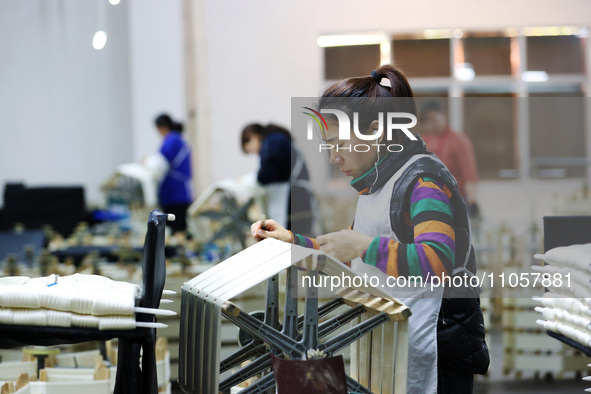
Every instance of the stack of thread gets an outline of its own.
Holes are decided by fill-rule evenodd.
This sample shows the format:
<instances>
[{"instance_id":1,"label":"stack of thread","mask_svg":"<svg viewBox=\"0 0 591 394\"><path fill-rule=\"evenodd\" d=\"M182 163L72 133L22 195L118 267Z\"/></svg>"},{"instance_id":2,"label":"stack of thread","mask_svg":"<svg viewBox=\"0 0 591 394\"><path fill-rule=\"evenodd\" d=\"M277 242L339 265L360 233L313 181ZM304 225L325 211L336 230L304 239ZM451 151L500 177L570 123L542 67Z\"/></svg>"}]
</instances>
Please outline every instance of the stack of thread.
<instances>
[{"instance_id":1,"label":"stack of thread","mask_svg":"<svg viewBox=\"0 0 591 394\"><path fill-rule=\"evenodd\" d=\"M69 276L61 277L50 275L46 277L32 278L21 276L0 278L0 324L93 328L101 330L116 330L133 329L137 327L151 327L160 328L165 326L159 323L150 323L136 322L135 313L149 313L157 315L166 315L174 312L157 309L135 307L136 301L141 295L140 286L124 282L117 282L102 276L75 274Z\"/></svg>"}]
</instances>

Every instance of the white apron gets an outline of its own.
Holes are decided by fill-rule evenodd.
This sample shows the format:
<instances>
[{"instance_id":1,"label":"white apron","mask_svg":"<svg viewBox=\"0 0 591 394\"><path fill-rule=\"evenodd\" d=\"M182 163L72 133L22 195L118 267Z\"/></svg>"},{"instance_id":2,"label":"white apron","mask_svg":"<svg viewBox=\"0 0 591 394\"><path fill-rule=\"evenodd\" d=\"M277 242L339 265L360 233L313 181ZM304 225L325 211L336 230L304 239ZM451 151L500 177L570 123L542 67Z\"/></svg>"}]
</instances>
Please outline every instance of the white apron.
<instances>
[{"instance_id":1,"label":"white apron","mask_svg":"<svg viewBox=\"0 0 591 394\"><path fill-rule=\"evenodd\" d=\"M388 286L386 280L388 276L377 268L366 264L359 257L351 262L353 271L361 275L365 273L380 278L380 285L384 290L410 307L412 314L409 320L409 351L407 393L437 393L437 322L444 288L439 288L432 292L429 287L421 288L394 288ZM354 230L371 237L383 236L399 241L392 229L389 211L394 184L409 165L418 159L428 155L415 155L397 172L390 179L379 191L371 194L359 196L355 215Z\"/></svg>"},{"instance_id":2,"label":"white apron","mask_svg":"<svg viewBox=\"0 0 591 394\"><path fill-rule=\"evenodd\" d=\"M295 147L291 147L295 153L295 162L290 175L290 179L286 182L276 182L269 184L263 186L267 194L267 211L268 217L273 219L284 227L287 227L289 207L289 199L292 186L297 186L309 190L312 207L312 212L319 212L317 205L312 192L310 182L306 180L299 179L300 174L304 168L304 161L300 152ZM319 229L315 229L314 233L319 233Z\"/></svg>"},{"instance_id":3,"label":"white apron","mask_svg":"<svg viewBox=\"0 0 591 394\"><path fill-rule=\"evenodd\" d=\"M266 192L267 200L267 209L268 217L273 219L278 222L281 226L286 227L288 219L288 206L290 190L290 181L286 182L275 182L263 186Z\"/></svg>"}]
</instances>

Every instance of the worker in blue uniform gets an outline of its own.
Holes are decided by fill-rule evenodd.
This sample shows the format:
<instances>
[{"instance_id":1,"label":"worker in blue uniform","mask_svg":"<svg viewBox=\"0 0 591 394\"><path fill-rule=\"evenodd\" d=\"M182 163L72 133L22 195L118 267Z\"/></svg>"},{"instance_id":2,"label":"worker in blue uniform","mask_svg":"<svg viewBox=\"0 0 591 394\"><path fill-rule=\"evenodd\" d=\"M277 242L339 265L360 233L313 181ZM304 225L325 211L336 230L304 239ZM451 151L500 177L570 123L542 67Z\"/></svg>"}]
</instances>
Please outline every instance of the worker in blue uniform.
<instances>
[{"instance_id":1,"label":"worker in blue uniform","mask_svg":"<svg viewBox=\"0 0 591 394\"><path fill-rule=\"evenodd\" d=\"M182 137L183 125L174 121L168 114L161 114L155 118L155 126L163 139L159 152L149 157L146 164L152 171L159 182L158 189L158 200L160 208L163 212L175 214L176 220L169 223L173 233L186 231L187 225L186 215L188 208L193 201L193 189L191 167L191 153L189 145Z\"/></svg>"}]
</instances>

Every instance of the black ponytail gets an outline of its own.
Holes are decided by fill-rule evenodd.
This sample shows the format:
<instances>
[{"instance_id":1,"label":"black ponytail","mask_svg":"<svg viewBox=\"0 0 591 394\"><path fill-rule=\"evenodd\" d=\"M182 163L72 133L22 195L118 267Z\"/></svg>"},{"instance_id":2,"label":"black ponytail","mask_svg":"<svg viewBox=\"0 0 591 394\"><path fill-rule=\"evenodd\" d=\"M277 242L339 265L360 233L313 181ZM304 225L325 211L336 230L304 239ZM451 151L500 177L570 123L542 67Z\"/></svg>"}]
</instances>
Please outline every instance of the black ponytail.
<instances>
[{"instance_id":1,"label":"black ponytail","mask_svg":"<svg viewBox=\"0 0 591 394\"><path fill-rule=\"evenodd\" d=\"M346 113L352 120L354 112L358 113L358 122L359 128L369 133L371 124L378 117L378 113L397 112L403 112L410 113L416 116L417 111L413 92L407 79L400 69L392 65L382 65L367 75L360 77L349 78L335 83L325 90L318 105L319 109L328 108L337 108ZM405 145L408 139L402 134L397 133L390 142ZM333 115L328 114L328 118L332 120ZM342 98L349 98L349 100L339 100ZM408 122L404 119L403 123Z\"/></svg>"},{"instance_id":2,"label":"black ponytail","mask_svg":"<svg viewBox=\"0 0 591 394\"><path fill-rule=\"evenodd\" d=\"M156 127L168 129L168 130L177 132L182 133L184 128L182 123L174 121L173 120L168 114L163 113L156 117L154 122L155 122Z\"/></svg>"}]
</instances>

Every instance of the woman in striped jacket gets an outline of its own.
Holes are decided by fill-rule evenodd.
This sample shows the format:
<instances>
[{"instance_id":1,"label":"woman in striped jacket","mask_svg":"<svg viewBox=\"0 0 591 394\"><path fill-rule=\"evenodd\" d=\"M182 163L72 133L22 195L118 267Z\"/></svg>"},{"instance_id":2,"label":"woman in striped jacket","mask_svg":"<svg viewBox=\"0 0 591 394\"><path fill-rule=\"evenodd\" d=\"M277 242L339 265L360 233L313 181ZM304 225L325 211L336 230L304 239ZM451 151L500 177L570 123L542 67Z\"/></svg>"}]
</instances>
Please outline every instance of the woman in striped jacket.
<instances>
[{"instance_id":1,"label":"woman in striped jacket","mask_svg":"<svg viewBox=\"0 0 591 394\"><path fill-rule=\"evenodd\" d=\"M314 239L289 232L272 220L266 221L264 230L260 222L254 223L251 229L256 239L270 237L322 250L343 262L351 262L352 269L359 274L369 274L379 277L381 287L408 305L412 312L409 322L410 349L409 354L408 393L472 393L474 373L485 374L489 363L488 351L484 338L484 326L477 290L461 286L454 289L451 284L432 291L388 287L388 277L417 277L424 283L457 276L469 276L476 273L475 253L471 244L469 221L466 205L458 191L457 183L443 163L426 149L422 139L409 133L386 133L385 119L393 120L385 114L395 112L394 117L406 114L412 119L416 112L412 91L404 75L393 66L385 64L366 77L352 78L335 83L325 91L320 101L318 114L345 114L354 121L349 139L344 140L339 116L326 116L326 126L322 138L327 145L333 146L330 159L345 175L353 178L351 184L359 193L354 222L350 229L322 235ZM369 144L372 135L376 143Z\"/></svg>"}]
</instances>

